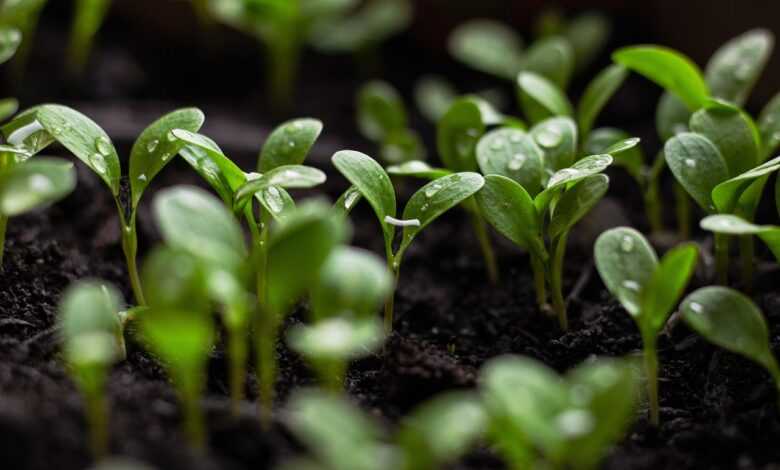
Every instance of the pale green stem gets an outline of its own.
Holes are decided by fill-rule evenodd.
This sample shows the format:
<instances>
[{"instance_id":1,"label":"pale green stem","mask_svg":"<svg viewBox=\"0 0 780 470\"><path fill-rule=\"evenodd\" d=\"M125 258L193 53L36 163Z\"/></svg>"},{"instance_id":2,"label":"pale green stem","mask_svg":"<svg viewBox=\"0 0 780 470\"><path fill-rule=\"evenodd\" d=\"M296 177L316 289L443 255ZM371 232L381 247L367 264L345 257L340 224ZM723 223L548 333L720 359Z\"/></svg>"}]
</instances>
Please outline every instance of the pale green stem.
<instances>
[{"instance_id":1,"label":"pale green stem","mask_svg":"<svg viewBox=\"0 0 780 470\"><path fill-rule=\"evenodd\" d=\"M274 396L274 387L277 369L276 346L276 340L279 328L278 321L274 318L275 314L269 311L260 312L257 327L257 337L256 346L257 360L258 402L258 413L262 427L270 429Z\"/></svg>"},{"instance_id":2,"label":"pale green stem","mask_svg":"<svg viewBox=\"0 0 780 470\"><path fill-rule=\"evenodd\" d=\"M398 284L400 272L400 265L402 253L399 253L394 256L390 253L388 253L388 267L394 275L394 288L386 300L384 308L384 325L385 333L389 335L393 331L394 313L394 303L395 291Z\"/></svg>"},{"instance_id":3,"label":"pale green stem","mask_svg":"<svg viewBox=\"0 0 780 470\"><path fill-rule=\"evenodd\" d=\"M121 236L121 242L126 261L130 281L134 296L138 305L145 306L146 302L137 266L137 241L136 218L135 208L130 216L129 223L125 222L122 207L117 200L117 205L120 212Z\"/></svg>"},{"instance_id":4,"label":"pale green stem","mask_svg":"<svg viewBox=\"0 0 780 470\"><path fill-rule=\"evenodd\" d=\"M550 285L553 304L553 308L557 315L560 327L564 331L568 331L568 318L566 308L566 304L562 292L563 264L568 236L568 232L563 232L553 244L553 249L552 258L550 261Z\"/></svg>"},{"instance_id":5,"label":"pale green stem","mask_svg":"<svg viewBox=\"0 0 780 470\"><path fill-rule=\"evenodd\" d=\"M277 111L288 109L292 102L300 53L300 44L293 34L286 33L272 38L267 42L269 62L269 91L273 105Z\"/></svg>"},{"instance_id":6,"label":"pale green stem","mask_svg":"<svg viewBox=\"0 0 780 470\"><path fill-rule=\"evenodd\" d=\"M204 420L200 406L200 386L193 384L189 387L186 386L182 388L180 398L181 398L184 423L184 431L189 441L193 448L202 451L206 449L206 437Z\"/></svg>"},{"instance_id":7,"label":"pale green stem","mask_svg":"<svg viewBox=\"0 0 780 470\"><path fill-rule=\"evenodd\" d=\"M93 456L96 460L100 460L108 454L108 406L105 393L103 389L103 381L101 381L94 387L87 387L84 391L86 413L89 427L90 447Z\"/></svg>"},{"instance_id":8,"label":"pale green stem","mask_svg":"<svg viewBox=\"0 0 780 470\"><path fill-rule=\"evenodd\" d=\"M247 339L244 335L245 330L245 326L234 327L228 329L228 340L229 354L231 410L234 416L238 416L240 409L240 405L244 398L245 376L245 366L248 354Z\"/></svg>"},{"instance_id":9,"label":"pale green stem","mask_svg":"<svg viewBox=\"0 0 780 470\"><path fill-rule=\"evenodd\" d=\"M661 204L660 203L660 193L658 185L658 179L651 177L648 181L646 190L644 196L645 209L651 232L657 234L663 232L664 228L663 221Z\"/></svg>"},{"instance_id":10,"label":"pale green stem","mask_svg":"<svg viewBox=\"0 0 780 470\"><path fill-rule=\"evenodd\" d=\"M648 399L649 405L650 421L653 426L659 426L659 405L658 382L658 358L657 354L656 337L649 335L643 335L643 341L644 351L643 351Z\"/></svg>"},{"instance_id":11,"label":"pale green stem","mask_svg":"<svg viewBox=\"0 0 780 470\"><path fill-rule=\"evenodd\" d=\"M728 235L716 232L714 235L714 246L717 281L721 285L728 285L729 252L729 243L730 239Z\"/></svg>"}]
</instances>

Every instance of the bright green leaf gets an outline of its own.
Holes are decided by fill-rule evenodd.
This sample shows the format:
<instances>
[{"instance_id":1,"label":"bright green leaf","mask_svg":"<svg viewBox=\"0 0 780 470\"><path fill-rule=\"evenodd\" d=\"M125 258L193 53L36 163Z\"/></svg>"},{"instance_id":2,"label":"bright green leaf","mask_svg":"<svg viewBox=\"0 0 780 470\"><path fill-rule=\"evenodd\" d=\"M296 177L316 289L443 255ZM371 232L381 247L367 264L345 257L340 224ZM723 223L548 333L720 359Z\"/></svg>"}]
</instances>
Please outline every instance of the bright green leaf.
<instances>
[{"instance_id":1,"label":"bright green leaf","mask_svg":"<svg viewBox=\"0 0 780 470\"><path fill-rule=\"evenodd\" d=\"M641 297L641 311L643 317L640 321L644 328L649 328L653 333L653 338L661 330L687 287L695 268L698 256L698 247L692 243L686 243L673 248L663 256L649 281L644 284Z\"/></svg>"},{"instance_id":2,"label":"bright green leaf","mask_svg":"<svg viewBox=\"0 0 780 470\"><path fill-rule=\"evenodd\" d=\"M527 246L537 254L545 252L540 233L540 218L535 208L533 200L526 190L515 181L500 175L486 175L484 186L475 196L484 217L496 230L519 246Z\"/></svg>"},{"instance_id":3,"label":"bright green leaf","mask_svg":"<svg viewBox=\"0 0 780 470\"><path fill-rule=\"evenodd\" d=\"M76 173L72 163L59 159L42 157L19 164L4 172L0 173L0 213L7 217L11 217L55 202L61 199L71 192L76 187Z\"/></svg>"},{"instance_id":4,"label":"bright green leaf","mask_svg":"<svg viewBox=\"0 0 780 470\"><path fill-rule=\"evenodd\" d=\"M573 116L572 106L563 92L554 83L539 75L531 72L521 72L517 78L519 98L522 108L526 116L532 123L536 123L548 117L561 116Z\"/></svg>"},{"instance_id":5,"label":"bright green leaf","mask_svg":"<svg viewBox=\"0 0 780 470\"><path fill-rule=\"evenodd\" d=\"M258 162L258 171L264 173L283 165L301 165L323 129L323 123L316 119L304 118L287 121L273 130L263 145Z\"/></svg>"},{"instance_id":6,"label":"bright green leaf","mask_svg":"<svg viewBox=\"0 0 780 470\"><path fill-rule=\"evenodd\" d=\"M609 187L609 178L602 174L595 174L583 179L564 192L556 205L547 230L548 235L554 238L568 231L602 199Z\"/></svg>"},{"instance_id":7,"label":"bright green leaf","mask_svg":"<svg viewBox=\"0 0 780 470\"><path fill-rule=\"evenodd\" d=\"M609 100L619 88L625 80L628 74L627 70L622 66L618 64L613 64L600 72L588 85L580 100L577 111L577 120L581 136L588 136L598 115Z\"/></svg>"}]
</instances>

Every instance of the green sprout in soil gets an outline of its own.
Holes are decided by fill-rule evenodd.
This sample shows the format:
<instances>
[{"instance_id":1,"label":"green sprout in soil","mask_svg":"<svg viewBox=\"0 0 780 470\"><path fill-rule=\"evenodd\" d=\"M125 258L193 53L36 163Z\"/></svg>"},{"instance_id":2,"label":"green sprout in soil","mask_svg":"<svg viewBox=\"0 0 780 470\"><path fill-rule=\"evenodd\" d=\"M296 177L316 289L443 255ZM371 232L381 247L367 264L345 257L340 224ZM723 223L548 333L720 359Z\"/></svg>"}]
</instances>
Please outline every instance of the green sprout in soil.
<instances>
[{"instance_id":1,"label":"green sprout in soil","mask_svg":"<svg viewBox=\"0 0 780 470\"><path fill-rule=\"evenodd\" d=\"M427 226L445 212L463 202L478 192L485 182L482 176L473 172L460 172L447 175L430 182L414 193L406 205L401 219L396 219L396 193L389 176L381 166L369 156L356 151L344 150L336 153L332 159L333 164L353 186L336 202L338 208L348 213L362 197L366 199L376 214L383 232L387 265L393 273L397 284L403 257L414 238ZM384 321L386 332L392 331L394 295L390 295L385 305ZM403 232L397 251L393 248L397 227L401 227Z\"/></svg>"},{"instance_id":2,"label":"green sprout in soil","mask_svg":"<svg viewBox=\"0 0 780 470\"><path fill-rule=\"evenodd\" d=\"M611 445L623 436L635 411L638 378L632 366L623 359L597 359L583 363L562 377L541 363L529 358L517 356L506 356L493 359L484 365L480 373L480 389L490 421L488 438L512 469L540 468L565 468L588 470L597 468Z\"/></svg>"},{"instance_id":3,"label":"green sprout in soil","mask_svg":"<svg viewBox=\"0 0 780 470\"><path fill-rule=\"evenodd\" d=\"M375 254L351 247L339 247L332 252L325 262L310 295L311 325L297 325L288 331L287 341L291 348L306 358L318 374L325 387L332 390L342 390L348 361L364 357L374 352L383 342L384 334L381 322L376 317L377 312L393 288L392 277L385 264Z\"/></svg>"},{"instance_id":4,"label":"green sprout in soil","mask_svg":"<svg viewBox=\"0 0 780 470\"><path fill-rule=\"evenodd\" d=\"M111 5L112 0L77 0L75 6L75 14L71 29L69 49L69 66L73 73L80 74L84 68L91 52L94 40L100 28Z\"/></svg>"},{"instance_id":5,"label":"green sprout in soil","mask_svg":"<svg viewBox=\"0 0 780 470\"><path fill-rule=\"evenodd\" d=\"M487 221L500 233L519 246L528 250L531 259L537 303L543 311L547 309L547 290L549 286L553 309L563 330L568 329L568 318L562 290L563 268L568 235L574 225L601 200L609 187L609 178L602 173L614 160L609 154L588 156L556 172L545 183L542 152L528 133L515 129L499 129L488 134L479 143L483 151L478 150L480 165L485 176L485 184L476 199ZM555 134L560 142L564 134Z\"/></svg>"},{"instance_id":6,"label":"green sprout in soil","mask_svg":"<svg viewBox=\"0 0 780 470\"><path fill-rule=\"evenodd\" d=\"M771 348L768 328L763 314L751 299L739 292L722 286L711 286L698 289L685 298L680 309L683 318L689 327L713 344L743 356L759 364L769 372L776 386L780 391L780 368Z\"/></svg>"},{"instance_id":7,"label":"green sprout in soil","mask_svg":"<svg viewBox=\"0 0 780 470\"><path fill-rule=\"evenodd\" d=\"M342 396L311 389L296 391L288 404L284 422L310 452L309 456L295 459L284 463L282 469L373 470L427 470L441 467L454 461L473 447L486 431L487 419L478 397L468 392L453 392L442 394L422 404L402 420L395 435L390 435L372 418Z\"/></svg>"},{"instance_id":8,"label":"green sprout in soil","mask_svg":"<svg viewBox=\"0 0 780 470\"><path fill-rule=\"evenodd\" d=\"M73 285L66 290L59 305L59 322L63 343L63 354L71 375L84 397L90 435L91 452L97 458L103 457L108 452L108 417L109 411L105 389L106 379L112 365L124 357L125 352L121 321L118 314L122 297L115 288L102 282L84 281Z\"/></svg>"},{"instance_id":9,"label":"green sprout in soil","mask_svg":"<svg viewBox=\"0 0 780 470\"><path fill-rule=\"evenodd\" d=\"M178 110L164 116L145 129L137 139L131 151L128 177L130 181L130 201L124 201L121 192L121 169L118 154L107 133L88 117L69 107L53 104L47 104L28 109L2 128L8 142L32 155L39 152L55 141L59 143L90 168L108 187L115 201L121 227L121 242L136 303L145 305L145 297L136 266L137 244L136 215L142 195L152 180L179 151L183 145L172 133L174 129L185 128L197 131L205 120L201 110L190 108Z\"/></svg>"},{"instance_id":10,"label":"green sprout in soil","mask_svg":"<svg viewBox=\"0 0 780 470\"><path fill-rule=\"evenodd\" d=\"M635 321L640 331L643 343L645 369L650 409L650 420L656 426L659 422L657 339L688 284L696 265L698 249L694 243L683 244L671 250L659 261L656 253L640 232L630 228L620 227L603 232L595 242L594 255L597 269L606 287L619 301Z\"/></svg>"}]
</instances>

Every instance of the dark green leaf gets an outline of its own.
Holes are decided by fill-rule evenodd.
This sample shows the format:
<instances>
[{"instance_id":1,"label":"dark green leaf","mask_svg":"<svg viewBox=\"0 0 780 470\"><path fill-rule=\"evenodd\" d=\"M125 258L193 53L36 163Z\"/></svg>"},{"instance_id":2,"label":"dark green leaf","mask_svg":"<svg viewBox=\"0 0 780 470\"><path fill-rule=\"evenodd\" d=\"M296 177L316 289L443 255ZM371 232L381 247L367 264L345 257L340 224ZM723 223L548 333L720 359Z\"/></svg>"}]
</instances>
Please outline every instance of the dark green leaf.
<instances>
[{"instance_id":1,"label":"dark green leaf","mask_svg":"<svg viewBox=\"0 0 780 470\"><path fill-rule=\"evenodd\" d=\"M525 132L517 129L504 128L491 131L480 139L477 149L477 159L481 170L484 175L495 174L505 176L517 182L533 196L541 189L543 174L543 152L536 144L533 138Z\"/></svg>"},{"instance_id":2,"label":"dark green leaf","mask_svg":"<svg viewBox=\"0 0 780 470\"><path fill-rule=\"evenodd\" d=\"M290 195L284 188L277 186L269 186L255 193L255 198L271 216L275 220L279 221L289 216L296 207L295 202Z\"/></svg>"},{"instance_id":3,"label":"dark green leaf","mask_svg":"<svg viewBox=\"0 0 780 470\"><path fill-rule=\"evenodd\" d=\"M52 203L61 199L72 191L76 185L76 173L71 162L58 159L41 157L19 164L4 172L0 173L0 213L6 217L11 217Z\"/></svg>"},{"instance_id":4,"label":"dark green leaf","mask_svg":"<svg viewBox=\"0 0 780 470\"><path fill-rule=\"evenodd\" d=\"M316 119L303 118L287 121L273 130L265 142L259 157L258 171L264 173L283 165L301 165L323 129L323 123Z\"/></svg>"},{"instance_id":5,"label":"dark green leaf","mask_svg":"<svg viewBox=\"0 0 780 470\"><path fill-rule=\"evenodd\" d=\"M657 132L661 139L665 141L679 133L688 131L688 125L692 113L688 108L684 102L675 95L665 91L658 104L656 112L656 126Z\"/></svg>"},{"instance_id":6,"label":"dark green leaf","mask_svg":"<svg viewBox=\"0 0 780 470\"><path fill-rule=\"evenodd\" d=\"M716 209L712 199L712 192L715 187L728 179L729 175L727 165L716 146L708 139L702 135L691 133L681 133L666 142L664 152L667 164L677 180L691 196L705 211L712 212Z\"/></svg>"},{"instance_id":7,"label":"dark green leaf","mask_svg":"<svg viewBox=\"0 0 780 470\"><path fill-rule=\"evenodd\" d=\"M771 156L777 149L780 144L780 94L778 92L762 110L757 123L760 132L762 144L762 160Z\"/></svg>"},{"instance_id":8,"label":"dark green leaf","mask_svg":"<svg viewBox=\"0 0 780 470\"><path fill-rule=\"evenodd\" d=\"M602 174L595 174L583 179L564 192L556 206L547 230L550 237L556 237L568 231L602 199L609 187L609 178Z\"/></svg>"},{"instance_id":9,"label":"dark green leaf","mask_svg":"<svg viewBox=\"0 0 780 470\"><path fill-rule=\"evenodd\" d=\"M412 160L420 160L426 158L426 149L419 134L415 131L411 129L400 129L387 135L381 145L380 150L381 159L386 162L391 163L399 163Z\"/></svg>"},{"instance_id":10,"label":"dark green leaf","mask_svg":"<svg viewBox=\"0 0 780 470\"><path fill-rule=\"evenodd\" d=\"M627 133L620 129L606 127L595 129L589 134L584 146L584 152L589 155L598 154L608 154L612 155L615 165L625 168L628 173L638 181L642 181L643 177L644 160L645 158L639 143L639 139L632 137Z\"/></svg>"},{"instance_id":11,"label":"dark green leaf","mask_svg":"<svg viewBox=\"0 0 780 470\"><path fill-rule=\"evenodd\" d=\"M690 121L690 127L691 131L701 134L715 144L726 163L729 170L729 175L736 176L756 166L759 162L760 146L759 137L752 119L739 109L726 106L715 105L709 106L694 113Z\"/></svg>"},{"instance_id":12,"label":"dark green leaf","mask_svg":"<svg viewBox=\"0 0 780 470\"><path fill-rule=\"evenodd\" d=\"M547 187L536 197L534 202L538 212L541 213L545 211L548 205L555 195L559 193L566 188L587 177L604 171L614 161L610 155L604 154L602 155L594 155L583 158L570 167L558 171L550 177L547 183Z\"/></svg>"},{"instance_id":13,"label":"dark green leaf","mask_svg":"<svg viewBox=\"0 0 780 470\"><path fill-rule=\"evenodd\" d=\"M712 192L712 198L715 205L719 212L728 213L732 212L737 204L741 196L753 182L774 172L780 170L780 156L777 157L743 173L733 178L727 180L717 185Z\"/></svg>"},{"instance_id":14,"label":"dark green leaf","mask_svg":"<svg viewBox=\"0 0 780 470\"><path fill-rule=\"evenodd\" d=\"M12 27L2 26L0 29L0 65L13 57L22 41L22 35L20 31Z\"/></svg>"},{"instance_id":15,"label":"dark green leaf","mask_svg":"<svg viewBox=\"0 0 780 470\"><path fill-rule=\"evenodd\" d=\"M623 83L628 74L627 70L622 66L617 64L613 64L602 71L590 82L582 96L579 103L577 113L577 120L581 136L588 136L598 115L609 100Z\"/></svg>"},{"instance_id":16,"label":"dark green leaf","mask_svg":"<svg viewBox=\"0 0 780 470\"><path fill-rule=\"evenodd\" d=\"M485 126L479 106L474 100L467 98L461 98L454 103L437 124L437 149L440 157L446 168L453 171L473 171L477 169L476 154L476 147L477 143L485 131Z\"/></svg>"},{"instance_id":17,"label":"dark green leaf","mask_svg":"<svg viewBox=\"0 0 780 470\"><path fill-rule=\"evenodd\" d=\"M713 96L724 99L739 105L743 104L762 72L772 52L774 41L774 36L770 31L763 29L753 29L732 39L719 48L711 58L705 70L705 77Z\"/></svg>"},{"instance_id":18,"label":"dark green leaf","mask_svg":"<svg viewBox=\"0 0 780 470\"><path fill-rule=\"evenodd\" d=\"M544 153L543 161L546 172L543 176L543 180L547 181L548 175L570 166L574 163L576 157L578 141L577 126L570 117L553 117L537 123L529 132Z\"/></svg>"},{"instance_id":19,"label":"dark green leaf","mask_svg":"<svg viewBox=\"0 0 780 470\"><path fill-rule=\"evenodd\" d=\"M541 239L540 217L537 213L533 200L526 190L515 181L500 175L486 175L484 186L475 196L484 217L497 231L518 245L532 249L536 255L545 252L544 245Z\"/></svg>"},{"instance_id":20,"label":"dark green leaf","mask_svg":"<svg viewBox=\"0 0 780 470\"><path fill-rule=\"evenodd\" d=\"M573 116L572 106L563 92L554 83L539 75L531 72L521 72L517 78L519 98L522 108L526 116L532 123L536 123L548 117L561 116Z\"/></svg>"}]
</instances>

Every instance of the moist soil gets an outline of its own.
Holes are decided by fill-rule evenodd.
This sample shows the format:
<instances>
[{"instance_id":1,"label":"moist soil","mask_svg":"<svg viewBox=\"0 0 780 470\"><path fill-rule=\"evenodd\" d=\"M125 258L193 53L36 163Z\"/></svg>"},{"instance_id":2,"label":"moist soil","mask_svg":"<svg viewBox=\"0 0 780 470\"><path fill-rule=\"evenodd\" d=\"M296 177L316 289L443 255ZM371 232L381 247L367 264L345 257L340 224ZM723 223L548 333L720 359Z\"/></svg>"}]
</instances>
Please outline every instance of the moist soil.
<instances>
[{"instance_id":1,"label":"moist soil","mask_svg":"<svg viewBox=\"0 0 780 470\"><path fill-rule=\"evenodd\" d=\"M443 391L474 388L480 367L490 359L507 353L531 356L562 372L593 356L637 355L642 343L631 317L607 294L594 268L591 255L593 238L606 227L623 224L646 228L640 198L631 180L615 169L609 197L574 231L566 260L565 293L569 293L570 332L561 333L556 320L536 310L528 258L494 234L501 274L499 284L489 284L468 220L457 210L445 215L424 231L406 255L396 296L396 328L382 351L350 366L345 388L353 400L390 428L417 405ZM131 299L120 246L116 209L106 188L81 165L75 193L47 210L11 219L0 278L0 467L17 470L82 470L90 465L82 401L60 359L55 307L64 289L76 279L99 278L115 283ZM780 418L777 393L764 370L735 355L710 346L673 318L659 342L661 426L650 427L643 406L626 437L613 448L603 464L604 469L780 469ZM204 404L210 436L207 455L190 452L179 430L180 417L175 394L160 363L141 348L129 329L127 360L112 369L109 384L111 453L140 460L162 470L262 469L271 467L303 450L280 421L279 412L292 389L316 383L304 362L281 343L277 347L280 363L275 420L271 429L262 429L254 415L255 384L250 372L247 397L238 417L230 416L225 357L220 343L211 356ZM252 97L190 99L168 92L165 83L134 89L134 71L149 70L149 63L134 65L122 50L98 50L98 72L80 90L55 92L33 79L51 72L33 63L25 100L30 104L56 97L93 116L113 136L121 154L126 156L140 128L176 105L197 104L207 112L205 132L226 148L245 169L254 166L254 155L275 118L258 119L249 109L258 102ZM327 163L334 150L350 147L375 154L373 146L355 137L350 93L361 80L330 65L307 61L302 75L316 78L296 103L296 114L321 117L327 128L310 161L328 172L329 179L321 193L333 199L348 186ZM630 81L605 111L657 148L649 118L637 123L628 116L650 116L657 94ZM174 161L155 179L141 206L139 226L142 254L159 239L148 207L157 189L176 184L202 184L183 162ZM780 296L777 292L777 269L759 264L754 298L767 316L773 348L780 354ZM362 205L353 214L355 244L382 253L381 234L372 213ZM456 469L502 469L502 462L489 448L479 448L449 467ZM409 43L393 44L398 55L389 75L407 91L412 80L403 73ZM691 288L709 283L707 267L698 270ZM54 44L62 36L42 31L41 42ZM429 144L432 130L415 117ZM302 321L303 312L294 312L286 326ZM233 76L217 67L203 74ZM402 184L402 194L415 188L412 181Z\"/></svg>"}]
</instances>

